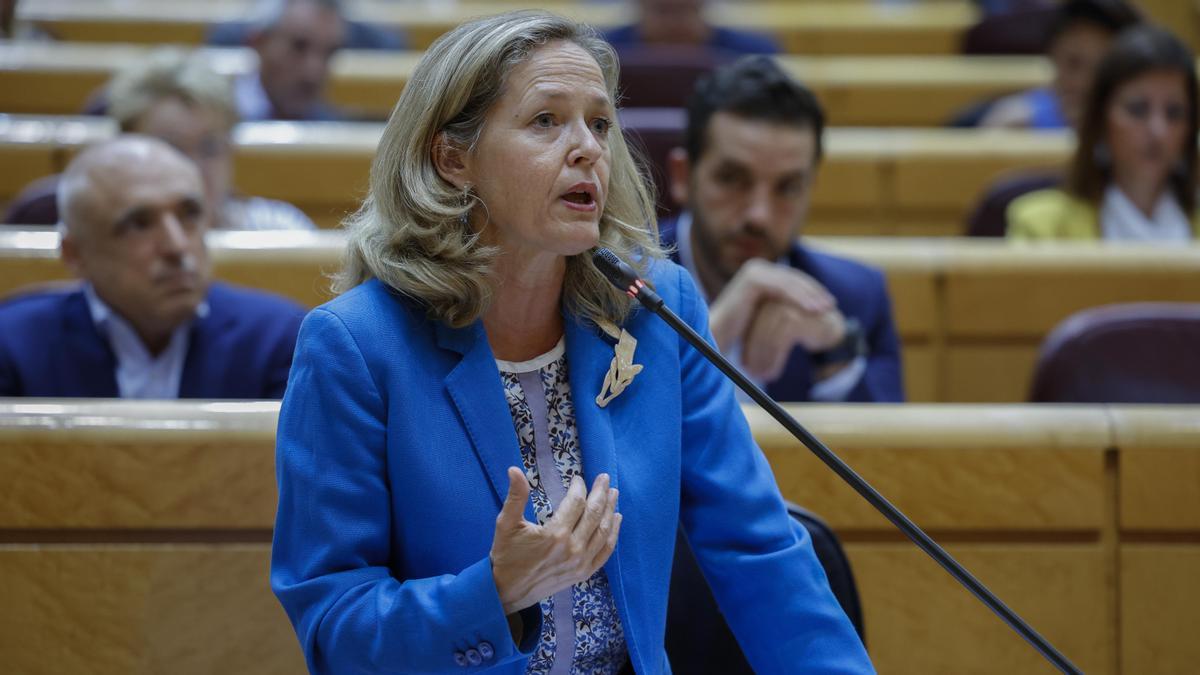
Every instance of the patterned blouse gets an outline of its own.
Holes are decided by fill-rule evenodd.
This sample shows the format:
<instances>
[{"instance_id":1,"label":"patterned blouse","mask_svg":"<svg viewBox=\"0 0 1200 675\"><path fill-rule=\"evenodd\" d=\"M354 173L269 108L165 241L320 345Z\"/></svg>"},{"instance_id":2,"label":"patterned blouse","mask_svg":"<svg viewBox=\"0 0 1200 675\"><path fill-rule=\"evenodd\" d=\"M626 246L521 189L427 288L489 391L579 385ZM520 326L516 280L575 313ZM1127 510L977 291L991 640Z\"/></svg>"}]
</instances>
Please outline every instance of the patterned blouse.
<instances>
[{"instance_id":1,"label":"patterned blouse","mask_svg":"<svg viewBox=\"0 0 1200 675\"><path fill-rule=\"evenodd\" d=\"M543 524L550 518L575 475L582 475L581 452L577 441L575 417L568 378L564 342L561 338L553 350L530 361L516 363L497 360L508 404L517 433L525 472L531 486L531 497L538 523ZM540 640L526 672L530 674L617 674L627 660L627 647L607 576L602 567L588 579L541 601L542 625Z\"/></svg>"}]
</instances>

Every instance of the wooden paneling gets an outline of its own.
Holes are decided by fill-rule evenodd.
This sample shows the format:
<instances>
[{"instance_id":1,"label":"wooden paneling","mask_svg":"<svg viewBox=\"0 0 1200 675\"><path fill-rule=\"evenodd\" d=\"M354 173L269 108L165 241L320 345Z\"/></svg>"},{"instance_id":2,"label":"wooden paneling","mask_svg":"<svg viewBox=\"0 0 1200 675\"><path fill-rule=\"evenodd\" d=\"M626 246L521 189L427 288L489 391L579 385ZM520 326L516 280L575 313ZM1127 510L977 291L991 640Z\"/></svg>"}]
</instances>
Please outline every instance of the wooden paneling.
<instances>
[{"instance_id":1,"label":"wooden paneling","mask_svg":"<svg viewBox=\"0 0 1200 675\"><path fill-rule=\"evenodd\" d=\"M940 126L964 106L982 99L1045 84L1051 79L1049 65L1039 57L934 56L782 56L780 64L812 89L821 101L831 126ZM118 70L142 58L151 48L137 45L92 43L0 43L0 110L17 113L77 114L90 95ZM327 96L330 101L356 114L376 119L386 119L422 53L343 50L334 57ZM216 70L231 76L249 72L254 68L254 53L245 47L205 48Z\"/></svg>"},{"instance_id":2,"label":"wooden paneling","mask_svg":"<svg viewBox=\"0 0 1200 675\"><path fill-rule=\"evenodd\" d=\"M1115 442L1121 449L1120 495L1120 525L1123 531L1158 533L1195 533L1200 541L1200 416L1189 407L1176 410L1159 408L1151 409L1128 408L1113 412Z\"/></svg>"},{"instance_id":3,"label":"wooden paneling","mask_svg":"<svg viewBox=\"0 0 1200 675\"><path fill-rule=\"evenodd\" d=\"M1200 545L1140 544L1122 544L1120 566L1121 615L1120 619L1122 672L1128 674L1153 673L1157 675L1187 675L1195 672L1200 659L1200 642L1195 637L1200 620Z\"/></svg>"},{"instance_id":4,"label":"wooden paneling","mask_svg":"<svg viewBox=\"0 0 1200 675\"><path fill-rule=\"evenodd\" d=\"M846 546L864 607L868 649L879 673L891 675L1052 674L1058 671L925 555L908 544L861 544L851 543ZM1110 565L1099 545L957 544L946 548L988 587L1088 674L1114 673L1115 668L1108 656L1114 618L1107 599L1113 592L1109 577Z\"/></svg>"},{"instance_id":5,"label":"wooden paneling","mask_svg":"<svg viewBox=\"0 0 1200 675\"><path fill-rule=\"evenodd\" d=\"M868 409L807 404L789 408L793 415L919 525L930 530L1098 532L1104 525L1103 454L1108 442L1105 416L1094 410L1068 408L1051 412L1031 407L992 408L967 406L872 405ZM771 462L782 492L787 498L820 512L838 531L891 531L891 525L762 410L746 409L757 440Z\"/></svg>"},{"instance_id":6,"label":"wooden paneling","mask_svg":"<svg viewBox=\"0 0 1200 675\"><path fill-rule=\"evenodd\" d=\"M270 545L0 545L0 628L0 670L31 675L73 673L205 675L215 673L297 674L305 672L304 660L285 614L271 593L268 582Z\"/></svg>"},{"instance_id":7,"label":"wooden paneling","mask_svg":"<svg viewBox=\"0 0 1200 675\"><path fill-rule=\"evenodd\" d=\"M1043 245L1015 245L1011 247L964 246L955 250L954 259L947 259L945 308L947 329L951 337L1007 336L1039 339L1059 322L1076 311L1101 304L1144 301L1200 302L1200 248L1188 247L1089 245L1048 243ZM1121 248L1121 254L1113 255L1115 248Z\"/></svg>"},{"instance_id":8,"label":"wooden paneling","mask_svg":"<svg viewBox=\"0 0 1200 675\"><path fill-rule=\"evenodd\" d=\"M1028 400L1039 349L1039 340L1035 339L1024 343L1012 343L1002 335L992 340L985 339L972 343L961 344L951 341L945 349L945 363L942 372L944 400L968 402L1015 402ZM1010 314L1016 310L1009 305L1002 312ZM1016 304L1015 299L1008 302Z\"/></svg>"},{"instance_id":9,"label":"wooden paneling","mask_svg":"<svg viewBox=\"0 0 1200 675\"><path fill-rule=\"evenodd\" d=\"M974 22L977 13L969 3L959 0L884 6L875 3L838 0L803 1L776 0L771 2L715 4L710 19L721 25L772 34L786 51L808 54L948 54L958 52L959 34ZM252 4L246 0L173 0L169 7L153 0L43 0L22 5L19 13L65 40L90 41L201 43L209 23L226 20L244 20ZM436 38L467 18L533 6L527 2L470 0L447 2L399 3L373 0L353 5L354 18L404 30L411 48L426 49ZM633 17L624 3L594 3L553 0L536 6L603 28L625 24Z\"/></svg>"}]
</instances>

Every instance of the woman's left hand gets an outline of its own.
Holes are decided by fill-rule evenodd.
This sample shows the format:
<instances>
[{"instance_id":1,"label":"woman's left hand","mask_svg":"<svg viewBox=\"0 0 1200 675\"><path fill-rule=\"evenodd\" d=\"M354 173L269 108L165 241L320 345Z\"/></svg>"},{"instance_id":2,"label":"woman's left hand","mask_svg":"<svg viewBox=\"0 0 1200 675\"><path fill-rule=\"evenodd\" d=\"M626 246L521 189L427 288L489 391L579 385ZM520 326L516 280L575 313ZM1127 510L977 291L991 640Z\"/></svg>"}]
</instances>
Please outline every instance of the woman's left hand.
<instances>
[{"instance_id":1,"label":"woman's left hand","mask_svg":"<svg viewBox=\"0 0 1200 675\"><path fill-rule=\"evenodd\" d=\"M524 520L524 509L529 497L530 486L522 470L510 466L508 473L510 484L508 494L497 520L495 534L490 556L496 586L505 614L511 615L569 586L590 578L607 560L615 548L622 518L621 514L615 512L618 490L610 487L608 474L598 475L589 494L585 494L586 485L581 477L575 475L565 496L552 517L542 526Z\"/></svg>"}]
</instances>

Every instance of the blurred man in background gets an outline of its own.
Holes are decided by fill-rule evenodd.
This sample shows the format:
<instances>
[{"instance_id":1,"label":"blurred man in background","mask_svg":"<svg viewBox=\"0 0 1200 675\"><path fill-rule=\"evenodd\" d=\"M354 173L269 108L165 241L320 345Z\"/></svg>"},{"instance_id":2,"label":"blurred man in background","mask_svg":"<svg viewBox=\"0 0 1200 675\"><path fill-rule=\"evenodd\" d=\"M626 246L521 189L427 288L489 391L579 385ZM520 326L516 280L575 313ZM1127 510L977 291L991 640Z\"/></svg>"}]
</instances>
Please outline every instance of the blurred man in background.
<instances>
[{"instance_id":1,"label":"blurred man in background","mask_svg":"<svg viewBox=\"0 0 1200 675\"><path fill-rule=\"evenodd\" d=\"M710 302L710 325L719 347L776 399L790 401L899 401L903 400L899 346L884 277L879 271L862 264L812 250L796 239L805 219L822 152L824 114L812 92L788 76L769 57L746 57L700 80L688 105L687 147L672 154L670 165L672 196L688 210L661 226L664 244L677 246L677 258L693 275Z\"/></svg>"},{"instance_id":2,"label":"blurred man in background","mask_svg":"<svg viewBox=\"0 0 1200 675\"><path fill-rule=\"evenodd\" d=\"M69 164L59 187L63 261L83 283L79 288L28 293L0 303L0 396L171 398L282 398L303 309L291 302L268 294L211 282L211 267L204 239L211 217L200 174L192 162L160 139L128 134L87 149Z\"/></svg>"}]
</instances>

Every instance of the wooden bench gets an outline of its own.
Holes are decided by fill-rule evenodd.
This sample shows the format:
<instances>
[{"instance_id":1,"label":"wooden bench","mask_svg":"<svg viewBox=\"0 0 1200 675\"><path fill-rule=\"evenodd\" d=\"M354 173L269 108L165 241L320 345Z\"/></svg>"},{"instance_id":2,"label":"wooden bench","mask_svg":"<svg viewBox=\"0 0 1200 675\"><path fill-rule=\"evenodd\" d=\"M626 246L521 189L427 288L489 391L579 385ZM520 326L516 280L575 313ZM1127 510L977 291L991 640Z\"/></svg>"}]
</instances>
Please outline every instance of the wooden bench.
<instances>
[{"instance_id":1,"label":"wooden bench","mask_svg":"<svg viewBox=\"0 0 1200 675\"><path fill-rule=\"evenodd\" d=\"M1040 342L1062 319L1083 308L1119 302L1146 301L1200 302L1200 247L1177 249L1130 246L1119 248L1088 244L1021 246L995 240L836 238L811 237L808 245L877 266L887 277L902 348L906 393L910 401L985 402L1018 402L1026 399ZM208 239L218 279L278 292L311 307L330 298L328 275L338 269L343 244L342 232L211 232ZM0 297L28 285L66 278L67 272L58 260L58 235L52 231L27 231L0 228Z\"/></svg>"},{"instance_id":2,"label":"wooden bench","mask_svg":"<svg viewBox=\"0 0 1200 675\"><path fill-rule=\"evenodd\" d=\"M273 440L277 402L143 402L12 399L0 401L0 586L6 602L0 605L0 653L11 672L181 673L236 672L295 673L304 669L291 628L268 588L269 545L275 505ZM1186 672L1200 654L1189 633L1200 619L1196 557L1200 552L1200 499L1195 478L1200 461L1200 407L904 406L792 406L794 414L1088 673ZM1032 650L757 409L747 407L748 418L786 496L825 516L844 541L862 597L870 651L880 672L1053 672Z\"/></svg>"},{"instance_id":3,"label":"wooden bench","mask_svg":"<svg viewBox=\"0 0 1200 675\"><path fill-rule=\"evenodd\" d=\"M954 0L885 7L872 3L826 0L801 2L777 0L771 2L716 4L711 13L712 20L720 25L771 34L786 52L802 54L950 54L958 51L960 34L976 20L977 12L969 2ZM41 0L21 5L18 14L64 40L201 44L211 23L244 19L252 3L245 0L176 0L168 6L152 0ZM352 18L401 29L414 49L426 49L434 39L469 18L529 7L530 3L506 1L424 2L397 3L376 0L357 4ZM604 29L628 23L633 18L625 4L551 1L537 6Z\"/></svg>"},{"instance_id":4,"label":"wooden bench","mask_svg":"<svg viewBox=\"0 0 1200 675\"><path fill-rule=\"evenodd\" d=\"M875 129L835 128L828 130L826 156L817 180L807 233L837 235L957 235L980 193L996 176L1020 168L1046 168L1064 164L1071 150L1071 137L1063 133L945 129ZM290 201L305 210L319 225L332 227L357 206L366 192L369 169L382 128L378 123L241 123L235 133L235 183L240 192ZM115 124L103 118L13 115L0 119L0 202L8 200L32 178L61 170L78 149L116 134Z\"/></svg>"},{"instance_id":5,"label":"wooden bench","mask_svg":"<svg viewBox=\"0 0 1200 675\"><path fill-rule=\"evenodd\" d=\"M1052 75L1047 61L1038 57L891 56L783 56L780 63L814 90L824 105L830 124L845 126L936 126L946 123L956 112L975 101L1047 83ZM74 114L83 109L85 101L120 68L140 58L151 48L143 45L87 43L0 43L0 109L11 113ZM380 52L344 50L335 57L328 93L329 100L353 113L376 119L386 119L423 52ZM233 75L253 69L255 56L248 48L207 48L218 71Z\"/></svg>"}]
</instances>

